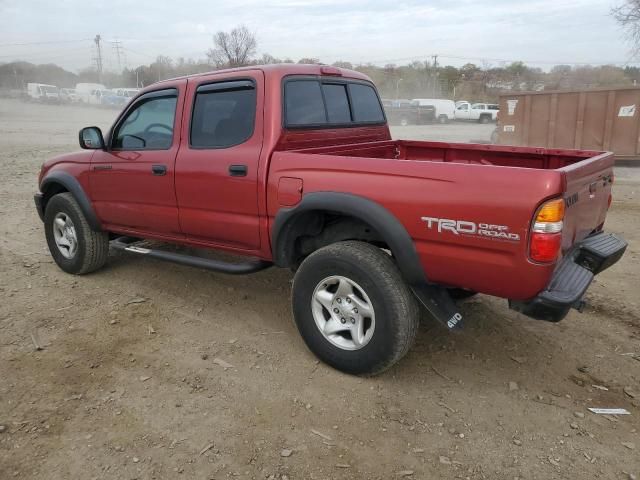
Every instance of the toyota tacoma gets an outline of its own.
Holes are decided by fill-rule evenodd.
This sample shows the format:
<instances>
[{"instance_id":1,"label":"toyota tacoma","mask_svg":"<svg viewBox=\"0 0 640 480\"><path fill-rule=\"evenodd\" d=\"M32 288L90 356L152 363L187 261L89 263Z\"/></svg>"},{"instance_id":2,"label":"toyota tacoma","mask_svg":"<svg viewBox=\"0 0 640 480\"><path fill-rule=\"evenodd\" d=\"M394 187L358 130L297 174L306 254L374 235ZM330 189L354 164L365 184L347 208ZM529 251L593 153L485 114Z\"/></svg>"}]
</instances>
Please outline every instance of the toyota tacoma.
<instances>
[{"instance_id":1,"label":"toyota tacoma","mask_svg":"<svg viewBox=\"0 0 640 480\"><path fill-rule=\"evenodd\" d=\"M614 158L611 153L392 139L377 91L369 78L358 72L320 65L269 65L217 71L158 82L139 92L104 135L96 126L79 131L80 151L51 159L42 166L35 200L52 257L61 269L72 274L86 274L104 266L110 249L230 274L248 274L273 266L294 270L292 305L294 320L309 349L332 367L354 374L375 374L391 366L408 351L416 335L421 305L448 329L461 328L463 317L456 300L478 293L504 298L512 309L539 320L560 321L572 307L580 309L587 289L595 275L618 261L627 246L623 239L602 229L611 200ZM240 259L234 262L200 254L205 249L224 251ZM190 249L165 248L173 243Z\"/></svg>"}]
</instances>

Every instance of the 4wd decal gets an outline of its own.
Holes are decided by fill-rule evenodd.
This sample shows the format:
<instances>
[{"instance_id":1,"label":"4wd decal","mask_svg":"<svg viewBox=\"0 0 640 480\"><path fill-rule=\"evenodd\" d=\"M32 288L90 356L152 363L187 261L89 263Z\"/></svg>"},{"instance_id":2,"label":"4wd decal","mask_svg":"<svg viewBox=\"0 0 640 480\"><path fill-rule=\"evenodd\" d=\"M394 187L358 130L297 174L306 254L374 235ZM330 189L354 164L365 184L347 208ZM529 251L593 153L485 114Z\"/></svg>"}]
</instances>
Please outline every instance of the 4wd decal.
<instances>
[{"instance_id":1,"label":"4wd decal","mask_svg":"<svg viewBox=\"0 0 640 480\"><path fill-rule=\"evenodd\" d=\"M429 217L421 217L421 220L424 221L429 229L437 229L437 233L449 232L455 235L471 235L494 239L513 241L520 241L520 234L510 232L508 226L483 223L477 223L469 221L448 219Z\"/></svg>"}]
</instances>

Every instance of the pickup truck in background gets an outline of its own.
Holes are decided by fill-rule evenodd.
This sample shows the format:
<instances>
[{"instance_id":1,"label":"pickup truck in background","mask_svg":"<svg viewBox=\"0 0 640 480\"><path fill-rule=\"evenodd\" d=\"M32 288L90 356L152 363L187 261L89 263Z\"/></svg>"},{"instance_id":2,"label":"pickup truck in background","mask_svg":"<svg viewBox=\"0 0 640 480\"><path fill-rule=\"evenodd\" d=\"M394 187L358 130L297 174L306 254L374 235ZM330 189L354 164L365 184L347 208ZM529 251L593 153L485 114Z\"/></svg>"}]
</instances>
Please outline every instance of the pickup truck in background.
<instances>
[{"instance_id":1,"label":"pickup truck in background","mask_svg":"<svg viewBox=\"0 0 640 480\"><path fill-rule=\"evenodd\" d=\"M408 100L383 100L382 102L388 123L392 125L406 126L411 125L420 125L432 123L436 120L435 114L436 110L434 106L430 105L421 106L417 102Z\"/></svg>"},{"instance_id":2,"label":"pickup truck in background","mask_svg":"<svg viewBox=\"0 0 640 480\"><path fill-rule=\"evenodd\" d=\"M492 122L496 122L499 109L499 105L495 104L491 104L479 103L471 104L468 102L460 102L456 104L455 116L456 120L467 120L476 121L484 124Z\"/></svg>"},{"instance_id":3,"label":"pickup truck in background","mask_svg":"<svg viewBox=\"0 0 640 480\"><path fill-rule=\"evenodd\" d=\"M123 110L106 136L95 126L79 131L81 151L56 157L42 164L35 200L51 255L62 271L83 275L104 266L111 248L139 256L233 274L253 273L275 265L295 272L292 288L293 317L305 343L320 359L338 369L355 374L375 374L395 363L408 351L416 335L421 304L448 329L460 328L463 319L455 299L479 292L507 299L510 307L532 318L558 322L572 307L581 308L583 295L596 274L615 263L622 256L627 243L604 230L613 179L612 153L402 140L392 140L377 91L369 78L358 72L325 66L285 64L224 70L163 81L143 89ZM237 262L201 255L207 249L236 254ZM193 247L183 252L164 247L169 244Z\"/></svg>"}]
</instances>

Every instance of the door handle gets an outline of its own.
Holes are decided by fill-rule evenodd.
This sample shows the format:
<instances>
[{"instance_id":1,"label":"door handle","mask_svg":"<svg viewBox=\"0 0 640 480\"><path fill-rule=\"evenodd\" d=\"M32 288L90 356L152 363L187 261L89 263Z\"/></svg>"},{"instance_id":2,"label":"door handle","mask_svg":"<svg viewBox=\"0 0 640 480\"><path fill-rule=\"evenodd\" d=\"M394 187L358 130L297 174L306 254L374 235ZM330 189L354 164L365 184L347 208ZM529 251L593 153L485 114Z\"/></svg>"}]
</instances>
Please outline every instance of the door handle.
<instances>
[{"instance_id":1,"label":"door handle","mask_svg":"<svg viewBox=\"0 0 640 480\"><path fill-rule=\"evenodd\" d=\"M102 165L96 165L93 167L94 171L109 170L110 170L112 169L112 165L104 164Z\"/></svg>"},{"instance_id":2,"label":"door handle","mask_svg":"<svg viewBox=\"0 0 640 480\"><path fill-rule=\"evenodd\" d=\"M230 165L229 168L229 172L230 176L246 176L248 172L248 169L246 165Z\"/></svg>"},{"instance_id":3,"label":"door handle","mask_svg":"<svg viewBox=\"0 0 640 480\"><path fill-rule=\"evenodd\" d=\"M162 176L166 174L167 170L167 169L166 165L152 165L151 169L154 175L158 176Z\"/></svg>"}]
</instances>

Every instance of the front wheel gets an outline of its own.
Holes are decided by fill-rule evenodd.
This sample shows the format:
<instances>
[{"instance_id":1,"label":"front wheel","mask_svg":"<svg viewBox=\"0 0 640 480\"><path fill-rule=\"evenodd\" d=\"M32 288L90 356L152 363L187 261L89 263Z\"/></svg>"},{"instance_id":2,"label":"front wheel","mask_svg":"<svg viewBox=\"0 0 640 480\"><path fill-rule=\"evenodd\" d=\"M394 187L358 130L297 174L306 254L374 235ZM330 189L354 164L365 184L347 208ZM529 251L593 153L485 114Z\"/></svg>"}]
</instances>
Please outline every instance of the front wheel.
<instances>
[{"instance_id":1,"label":"front wheel","mask_svg":"<svg viewBox=\"0 0 640 480\"><path fill-rule=\"evenodd\" d=\"M293 313L297 327L310 350L324 362L337 369L348 373L371 375L379 373L390 367L405 355L414 341L417 330L420 312L417 300L404 282L398 269L389 255L377 247L363 242L347 241L333 244L322 248L313 253L303 261L294 278L292 299Z\"/></svg>"},{"instance_id":2,"label":"front wheel","mask_svg":"<svg viewBox=\"0 0 640 480\"><path fill-rule=\"evenodd\" d=\"M97 232L91 229L80 207L70 192L65 192L53 196L46 205L44 224L46 238L51 255L58 266L67 273L76 274L85 274L101 268L107 260L109 245L108 234L104 232Z\"/></svg>"}]
</instances>

